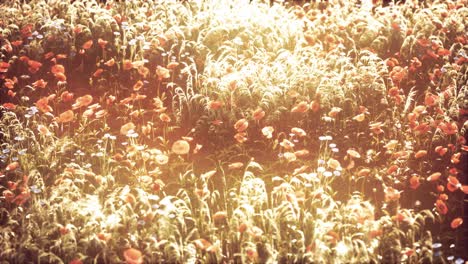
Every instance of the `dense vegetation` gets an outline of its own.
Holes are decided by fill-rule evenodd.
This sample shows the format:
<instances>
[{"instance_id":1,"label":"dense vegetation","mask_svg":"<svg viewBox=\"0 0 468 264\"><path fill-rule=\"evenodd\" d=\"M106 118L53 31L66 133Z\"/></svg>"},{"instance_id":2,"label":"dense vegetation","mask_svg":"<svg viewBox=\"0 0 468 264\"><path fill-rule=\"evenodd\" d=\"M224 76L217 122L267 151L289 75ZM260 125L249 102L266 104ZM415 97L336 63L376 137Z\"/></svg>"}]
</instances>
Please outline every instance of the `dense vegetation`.
<instances>
[{"instance_id":1,"label":"dense vegetation","mask_svg":"<svg viewBox=\"0 0 468 264\"><path fill-rule=\"evenodd\" d=\"M0 260L12 263L296 263L461 263L467 258L463 242L463 198L468 188L462 167L466 166L467 68L467 1L412 1L384 7L345 1L332 1L301 6L243 1L213 0L188 1L140 0L107 2L32 0L26 4L21 1L6 1L0 5L0 99L1 103L0 134Z\"/></svg>"}]
</instances>

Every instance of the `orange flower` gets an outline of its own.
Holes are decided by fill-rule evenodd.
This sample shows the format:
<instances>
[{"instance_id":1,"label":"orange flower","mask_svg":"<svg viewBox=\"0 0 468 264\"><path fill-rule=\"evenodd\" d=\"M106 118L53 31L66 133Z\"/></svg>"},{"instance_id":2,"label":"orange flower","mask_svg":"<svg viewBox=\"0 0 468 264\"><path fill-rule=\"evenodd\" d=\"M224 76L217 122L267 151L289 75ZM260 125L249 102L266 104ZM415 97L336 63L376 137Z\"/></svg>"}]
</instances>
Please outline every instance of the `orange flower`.
<instances>
[{"instance_id":1,"label":"orange flower","mask_svg":"<svg viewBox=\"0 0 468 264\"><path fill-rule=\"evenodd\" d=\"M9 67L10 67L10 64L7 62L0 61L0 73L5 73L7 72Z\"/></svg>"},{"instance_id":2,"label":"orange flower","mask_svg":"<svg viewBox=\"0 0 468 264\"><path fill-rule=\"evenodd\" d=\"M56 59L66 59L68 56L65 54L57 54L56 57Z\"/></svg>"},{"instance_id":3,"label":"orange flower","mask_svg":"<svg viewBox=\"0 0 468 264\"><path fill-rule=\"evenodd\" d=\"M103 232L97 234L98 239L103 240L101 241L106 241L110 239L111 238L111 234L107 233L101 233Z\"/></svg>"},{"instance_id":4,"label":"orange flower","mask_svg":"<svg viewBox=\"0 0 468 264\"><path fill-rule=\"evenodd\" d=\"M14 88L14 84L17 82L11 79L5 79L5 83L4 84L7 89L12 89Z\"/></svg>"},{"instance_id":5,"label":"orange flower","mask_svg":"<svg viewBox=\"0 0 468 264\"><path fill-rule=\"evenodd\" d=\"M439 97L429 92L425 96L425 105L429 107L436 105L439 99Z\"/></svg>"},{"instance_id":6,"label":"orange flower","mask_svg":"<svg viewBox=\"0 0 468 264\"><path fill-rule=\"evenodd\" d=\"M133 67L132 62L129 60L127 59L123 61L123 70L131 70Z\"/></svg>"},{"instance_id":7,"label":"orange flower","mask_svg":"<svg viewBox=\"0 0 468 264\"><path fill-rule=\"evenodd\" d=\"M415 190L416 189L420 186L420 177L418 175L414 175L410 178L409 182L410 184L410 188Z\"/></svg>"},{"instance_id":8,"label":"orange flower","mask_svg":"<svg viewBox=\"0 0 468 264\"><path fill-rule=\"evenodd\" d=\"M440 172L436 172L434 173L429 176L428 176L426 180L429 181L435 181L439 180L440 176L441 178L441 174Z\"/></svg>"},{"instance_id":9,"label":"orange flower","mask_svg":"<svg viewBox=\"0 0 468 264\"><path fill-rule=\"evenodd\" d=\"M454 176L449 176L448 179L447 184L447 188L450 192L454 192L455 191L459 188L461 187L461 185L458 179Z\"/></svg>"},{"instance_id":10,"label":"orange flower","mask_svg":"<svg viewBox=\"0 0 468 264\"><path fill-rule=\"evenodd\" d=\"M451 163L456 164L460 163L461 152L457 152L459 153L454 153L451 158Z\"/></svg>"},{"instance_id":11,"label":"orange flower","mask_svg":"<svg viewBox=\"0 0 468 264\"><path fill-rule=\"evenodd\" d=\"M135 129L136 126L131 122L125 124L121 127L120 132L123 135L127 135L130 131Z\"/></svg>"},{"instance_id":12,"label":"orange flower","mask_svg":"<svg viewBox=\"0 0 468 264\"><path fill-rule=\"evenodd\" d=\"M400 91L398 87L393 87L389 89L388 94L389 96L394 97L398 95L399 95Z\"/></svg>"},{"instance_id":13,"label":"orange flower","mask_svg":"<svg viewBox=\"0 0 468 264\"><path fill-rule=\"evenodd\" d=\"M86 50L91 48L93 44L93 40L89 40L83 44L82 47L85 51Z\"/></svg>"},{"instance_id":14,"label":"orange flower","mask_svg":"<svg viewBox=\"0 0 468 264\"><path fill-rule=\"evenodd\" d=\"M224 104L220 101L216 101L218 100L214 101L209 101L208 104L208 109L213 110L217 110Z\"/></svg>"},{"instance_id":15,"label":"orange flower","mask_svg":"<svg viewBox=\"0 0 468 264\"><path fill-rule=\"evenodd\" d=\"M438 185L436 188L436 190L440 193L444 192L445 188L443 185Z\"/></svg>"},{"instance_id":16,"label":"orange flower","mask_svg":"<svg viewBox=\"0 0 468 264\"><path fill-rule=\"evenodd\" d=\"M74 259L67 264L83 264L82 260L78 258L76 258Z\"/></svg>"},{"instance_id":17,"label":"orange flower","mask_svg":"<svg viewBox=\"0 0 468 264\"><path fill-rule=\"evenodd\" d=\"M264 111L260 108L258 108L258 109L254 111L252 115L253 115L253 119L258 121L262 119L265 115L265 111Z\"/></svg>"},{"instance_id":18,"label":"orange flower","mask_svg":"<svg viewBox=\"0 0 468 264\"><path fill-rule=\"evenodd\" d=\"M39 62L34 60L28 60L28 64L29 68L28 70L32 73L36 73L42 65L43 64Z\"/></svg>"},{"instance_id":19,"label":"orange flower","mask_svg":"<svg viewBox=\"0 0 468 264\"><path fill-rule=\"evenodd\" d=\"M451 54L450 50L442 48L441 50L440 48L437 52L437 55L442 56L447 56Z\"/></svg>"},{"instance_id":20,"label":"orange flower","mask_svg":"<svg viewBox=\"0 0 468 264\"><path fill-rule=\"evenodd\" d=\"M443 146L438 146L435 148L435 152L439 154L440 156L444 156L448 151L448 149L446 148L441 147Z\"/></svg>"},{"instance_id":21,"label":"orange flower","mask_svg":"<svg viewBox=\"0 0 468 264\"><path fill-rule=\"evenodd\" d=\"M102 68L98 68L93 74L93 77L97 77L96 78L100 77L104 70Z\"/></svg>"},{"instance_id":22,"label":"orange flower","mask_svg":"<svg viewBox=\"0 0 468 264\"><path fill-rule=\"evenodd\" d=\"M189 153L190 149L190 144L185 140L178 140L174 142L171 149L172 151L173 152L178 155L184 155L188 153Z\"/></svg>"},{"instance_id":23,"label":"orange flower","mask_svg":"<svg viewBox=\"0 0 468 264\"><path fill-rule=\"evenodd\" d=\"M74 94L67 91L64 91L61 95L60 97L63 103L64 102L69 102L73 100Z\"/></svg>"},{"instance_id":24,"label":"orange flower","mask_svg":"<svg viewBox=\"0 0 468 264\"><path fill-rule=\"evenodd\" d=\"M315 113L319 111L320 107L320 102L317 100L313 100L315 101L312 101L310 105L310 109Z\"/></svg>"},{"instance_id":25,"label":"orange flower","mask_svg":"<svg viewBox=\"0 0 468 264\"><path fill-rule=\"evenodd\" d=\"M56 64L51 67L51 73L55 75L59 73L65 73L65 69L63 65L57 64Z\"/></svg>"},{"instance_id":26,"label":"orange flower","mask_svg":"<svg viewBox=\"0 0 468 264\"><path fill-rule=\"evenodd\" d=\"M48 98L46 97L42 97L44 98L39 99L35 104L38 109L42 112L45 113L52 112L53 110L48 104Z\"/></svg>"},{"instance_id":27,"label":"orange flower","mask_svg":"<svg viewBox=\"0 0 468 264\"><path fill-rule=\"evenodd\" d=\"M6 109L10 110L14 110L16 107L16 105L12 103L4 103L2 106Z\"/></svg>"},{"instance_id":28,"label":"orange flower","mask_svg":"<svg viewBox=\"0 0 468 264\"><path fill-rule=\"evenodd\" d=\"M390 73L390 77L394 83L399 84L402 80L406 78L407 74L407 70L399 66L395 66Z\"/></svg>"},{"instance_id":29,"label":"orange flower","mask_svg":"<svg viewBox=\"0 0 468 264\"><path fill-rule=\"evenodd\" d=\"M92 103L93 99L94 98L90 95L86 95L84 96L78 97L75 102L76 103L72 105L72 109L75 109L73 110L83 107L85 107Z\"/></svg>"},{"instance_id":30,"label":"orange flower","mask_svg":"<svg viewBox=\"0 0 468 264\"><path fill-rule=\"evenodd\" d=\"M457 133L458 131L458 127L456 123L454 122L448 123L450 122L443 122L439 124L438 128L442 130L446 135L452 135Z\"/></svg>"},{"instance_id":31,"label":"orange flower","mask_svg":"<svg viewBox=\"0 0 468 264\"><path fill-rule=\"evenodd\" d=\"M243 118L239 120L234 124L234 128L238 131L236 132L241 132L245 131L248 127L248 125L249 125L247 120Z\"/></svg>"},{"instance_id":32,"label":"orange flower","mask_svg":"<svg viewBox=\"0 0 468 264\"><path fill-rule=\"evenodd\" d=\"M65 74L63 73L58 73L54 75L57 80L63 82L67 80L67 78Z\"/></svg>"},{"instance_id":33,"label":"orange flower","mask_svg":"<svg viewBox=\"0 0 468 264\"><path fill-rule=\"evenodd\" d=\"M437 210L440 214L444 215L448 213L448 208L447 206L442 200L438 199L435 204Z\"/></svg>"},{"instance_id":34,"label":"orange flower","mask_svg":"<svg viewBox=\"0 0 468 264\"><path fill-rule=\"evenodd\" d=\"M7 171L13 171L17 169L18 167L19 169L19 162L15 161L16 162L13 162L7 165L5 169Z\"/></svg>"},{"instance_id":35,"label":"orange flower","mask_svg":"<svg viewBox=\"0 0 468 264\"><path fill-rule=\"evenodd\" d=\"M463 224L463 219L459 217L454 219L453 219L450 226L451 226L452 229L456 229L457 228Z\"/></svg>"},{"instance_id":36,"label":"orange flower","mask_svg":"<svg viewBox=\"0 0 468 264\"><path fill-rule=\"evenodd\" d=\"M303 113L307 112L307 111L309 107L307 102L305 101L303 101L301 102L292 108L291 112L296 113Z\"/></svg>"},{"instance_id":37,"label":"orange flower","mask_svg":"<svg viewBox=\"0 0 468 264\"><path fill-rule=\"evenodd\" d=\"M417 159L421 158L427 155L427 151L425 150L419 150L419 151L415 153L414 157Z\"/></svg>"},{"instance_id":38,"label":"orange flower","mask_svg":"<svg viewBox=\"0 0 468 264\"><path fill-rule=\"evenodd\" d=\"M22 40L19 40L11 42L11 45L17 47L23 44L23 41Z\"/></svg>"},{"instance_id":39,"label":"orange flower","mask_svg":"<svg viewBox=\"0 0 468 264\"><path fill-rule=\"evenodd\" d=\"M142 252L136 249L130 248L128 249L126 249L123 254L125 260L127 264L142 264L143 262L143 257Z\"/></svg>"},{"instance_id":40,"label":"orange flower","mask_svg":"<svg viewBox=\"0 0 468 264\"><path fill-rule=\"evenodd\" d=\"M460 188L462 192L465 192L463 193L468 194L468 185L462 185Z\"/></svg>"},{"instance_id":41,"label":"orange flower","mask_svg":"<svg viewBox=\"0 0 468 264\"><path fill-rule=\"evenodd\" d=\"M382 122L373 122L375 123L370 123L369 125L370 129L373 133L377 135L382 133L384 132L381 128L383 124Z\"/></svg>"},{"instance_id":42,"label":"orange flower","mask_svg":"<svg viewBox=\"0 0 468 264\"><path fill-rule=\"evenodd\" d=\"M100 38L98 40L98 44L103 50L105 47L108 43L109 42L104 40Z\"/></svg>"},{"instance_id":43,"label":"orange flower","mask_svg":"<svg viewBox=\"0 0 468 264\"><path fill-rule=\"evenodd\" d=\"M46 82L42 79L40 79L38 80L33 83L32 84L34 88L39 88L44 89L46 87L47 83L48 82Z\"/></svg>"},{"instance_id":44,"label":"orange flower","mask_svg":"<svg viewBox=\"0 0 468 264\"><path fill-rule=\"evenodd\" d=\"M166 123L171 121L171 120L170 116L165 113L161 113L159 117L162 122L166 122Z\"/></svg>"},{"instance_id":45,"label":"orange flower","mask_svg":"<svg viewBox=\"0 0 468 264\"><path fill-rule=\"evenodd\" d=\"M308 156L311 153L308 150L304 149L296 151L295 150L294 155L299 158L300 158Z\"/></svg>"},{"instance_id":46,"label":"orange flower","mask_svg":"<svg viewBox=\"0 0 468 264\"><path fill-rule=\"evenodd\" d=\"M65 123L70 122L74 120L74 112L72 110L68 110L59 115L57 122L61 123Z\"/></svg>"}]
</instances>

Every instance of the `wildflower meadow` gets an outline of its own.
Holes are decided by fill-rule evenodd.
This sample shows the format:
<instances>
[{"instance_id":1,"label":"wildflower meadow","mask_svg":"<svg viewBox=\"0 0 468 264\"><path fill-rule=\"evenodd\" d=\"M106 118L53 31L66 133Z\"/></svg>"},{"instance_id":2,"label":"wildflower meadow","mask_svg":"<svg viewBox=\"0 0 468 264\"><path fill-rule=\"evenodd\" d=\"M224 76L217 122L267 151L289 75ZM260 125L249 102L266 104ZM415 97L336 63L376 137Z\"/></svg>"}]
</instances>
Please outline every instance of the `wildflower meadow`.
<instances>
[{"instance_id":1,"label":"wildflower meadow","mask_svg":"<svg viewBox=\"0 0 468 264\"><path fill-rule=\"evenodd\" d=\"M464 264L468 258L467 156L468 104L468 1L460 0L355 1L161 0L98 1L94 0L8 0L0 1L0 263L129 263L447 263Z\"/></svg>"}]
</instances>

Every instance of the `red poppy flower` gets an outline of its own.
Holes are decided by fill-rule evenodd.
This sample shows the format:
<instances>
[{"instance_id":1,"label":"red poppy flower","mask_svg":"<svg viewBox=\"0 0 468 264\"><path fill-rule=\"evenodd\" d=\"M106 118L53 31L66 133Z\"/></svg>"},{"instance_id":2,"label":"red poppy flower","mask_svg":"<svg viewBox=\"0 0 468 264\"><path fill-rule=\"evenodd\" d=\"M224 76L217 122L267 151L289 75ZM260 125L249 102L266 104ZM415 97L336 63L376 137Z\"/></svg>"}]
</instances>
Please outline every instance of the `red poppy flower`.
<instances>
[{"instance_id":1,"label":"red poppy flower","mask_svg":"<svg viewBox=\"0 0 468 264\"><path fill-rule=\"evenodd\" d=\"M169 115L165 113L161 113L159 117L162 122L167 122L165 123L170 122L171 122L171 119Z\"/></svg>"},{"instance_id":2,"label":"red poppy flower","mask_svg":"<svg viewBox=\"0 0 468 264\"><path fill-rule=\"evenodd\" d=\"M435 204L437 210L440 214L444 215L448 213L448 208L447 206L442 200L438 199Z\"/></svg>"},{"instance_id":3,"label":"red poppy flower","mask_svg":"<svg viewBox=\"0 0 468 264\"><path fill-rule=\"evenodd\" d=\"M90 105L93 100L93 97L90 95L86 95L77 98L75 104L72 105L72 109L76 109Z\"/></svg>"},{"instance_id":4,"label":"red poppy flower","mask_svg":"<svg viewBox=\"0 0 468 264\"><path fill-rule=\"evenodd\" d=\"M415 153L414 157L417 159L421 158L427 155L427 151L425 150L419 150L419 151Z\"/></svg>"},{"instance_id":5,"label":"red poppy flower","mask_svg":"<svg viewBox=\"0 0 468 264\"><path fill-rule=\"evenodd\" d=\"M131 70L133 67L133 65L131 61L127 59L123 61L123 70Z\"/></svg>"},{"instance_id":6,"label":"red poppy flower","mask_svg":"<svg viewBox=\"0 0 468 264\"><path fill-rule=\"evenodd\" d=\"M60 114L57 120L58 123L65 123L70 122L74 120L74 113L71 109Z\"/></svg>"},{"instance_id":7,"label":"red poppy flower","mask_svg":"<svg viewBox=\"0 0 468 264\"><path fill-rule=\"evenodd\" d=\"M55 75L56 74L61 73L65 73L65 69L63 65L59 64L56 64L51 67L51 73Z\"/></svg>"},{"instance_id":8,"label":"red poppy flower","mask_svg":"<svg viewBox=\"0 0 468 264\"><path fill-rule=\"evenodd\" d=\"M93 44L93 40L89 40L83 44L82 47L85 51L86 50L91 48Z\"/></svg>"},{"instance_id":9,"label":"red poppy flower","mask_svg":"<svg viewBox=\"0 0 468 264\"><path fill-rule=\"evenodd\" d=\"M55 53L54 55L54 52L49 52L44 55L44 59L47 60L53 57L54 57Z\"/></svg>"},{"instance_id":10,"label":"red poppy flower","mask_svg":"<svg viewBox=\"0 0 468 264\"><path fill-rule=\"evenodd\" d=\"M98 78L100 77L104 70L102 68L98 68L93 74L93 77Z\"/></svg>"},{"instance_id":11,"label":"red poppy flower","mask_svg":"<svg viewBox=\"0 0 468 264\"><path fill-rule=\"evenodd\" d=\"M64 91L61 95L60 97L63 103L64 102L69 102L73 100L74 94L67 91Z\"/></svg>"},{"instance_id":12,"label":"red poppy flower","mask_svg":"<svg viewBox=\"0 0 468 264\"><path fill-rule=\"evenodd\" d=\"M307 111L309 108L308 102L304 101L301 102L292 108L291 112L296 113L303 113L307 112Z\"/></svg>"},{"instance_id":13,"label":"red poppy flower","mask_svg":"<svg viewBox=\"0 0 468 264\"><path fill-rule=\"evenodd\" d=\"M51 112L54 110L48 105L48 101L49 101L47 97L42 97L44 98L40 98L35 104L36 106L40 111L46 113Z\"/></svg>"},{"instance_id":14,"label":"red poppy flower","mask_svg":"<svg viewBox=\"0 0 468 264\"><path fill-rule=\"evenodd\" d=\"M456 217L458 218L453 219L450 226L451 226L452 229L456 229L463 224L463 219L460 217Z\"/></svg>"},{"instance_id":15,"label":"red poppy flower","mask_svg":"<svg viewBox=\"0 0 468 264\"><path fill-rule=\"evenodd\" d=\"M433 181L431 182L439 180L441 176L441 173L440 172L436 172L434 173L429 176L428 176L426 180L429 181Z\"/></svg>"},{"instance_id":16,"label":"red poppy flower","mask_svg":"<svg viewBox=\"0 0 468 264\"><path fill-rule=\"evenodd\" d=\"M258 121L262 119L265 115L265 111L262 110L264 109L259 108L258 109L254 111L252 115L254 120L257 120Z\"/></svg>"},{"instance_id":17,"label":"red poppy flower","mask_svg":"<svg viewBox=\"0 0 468 264\"><path fill-rule=\"evenodd\" d=\"M32 73L36 73L42 65L43 64L37 61L28 59L27 64L28 62L29 70Z\"/></svg>"},{"instance_id":18,"label":"red poppy flower","mask_svg":"<svg viewBox=\"0 0 468 264\"><path fill-rule=\"evenodd\" d=\"M19 162L15 161L16 162L13 162L7 165L5 169L7 171L13 171L17 169L18 167L19 169Z\"/></svg>"},{"instance_id":19,"label":"red poppy flower","mask_svg":"<svg viewBox=\"0 0 468 264\"><path fill-rule=\"evenodd\" d=\"M313 100L315 101L312 101L310 105L310 109L315 113L319 111L320 107L320 102L317 100Z\"/></svg>"},{"instance_id":20,"label":"red poppy flower","mask_svg":"<svg viewBox=\"0 0 468 264\"><path fill-rule=\"evenodd\" d=\"M63 82L67 80L67 78L65 74L63 73L58 73L54 75L57 80Z\"/></svg>"},{"instance_id":21,"label":"red poppy flower","mask_svg":"<svg viewBox=\"0 0 468 264\"><path fill-rule=\"evenodd\" d=\"M234 128L238 131L236 132L242 132L246 130L248 128L249 124L247 120L243 118L239 120L234 124Z\"/></svg>"},{"instance_id":22,"label":"red poppy flower","mask_svg":"<svg viewBox=\"0 0 468 264\"><path fill-rule=\"evenodd\" d=\"M47 83L48 82L46 82L42 79L37 80L36 82L32 83L33 87L38 88L44 89L46 87Z\"/></svg>"},{"instance_id":23,"label":"red poppy flower","mask_svg":"<svg viewBox=\"0 0 468 264\"><path fill-rule=\"evenodd\" d=\"M409 182L410 184L410 188L414 190L418 188L420 185L420 177L418 175L414 175L410 178Z\"/></svg>"},{"instance_id":24,"label":"red poppy flower","mask_svg":"<svg viewBox=\"0 0 468 264\"><path fill-rule=\"evenodd\" d=\"M218 110L221 106L222 108L223 102L215 100L216 101L209 101L208 104L208 109L213 110Z\"/></svg>"},{"instance_id":25,"label":"red poppy flower","mask_svg":"<svg viewBox=\"0 0 468 264\"><path fill-rule=\"evenodd\" d=\"M105 47L108 43L109 42L104 40L100 38L98 40L98 44L103 50Z\"/></svg>"},{"instance_id":26,"label":"red poppy flower","mask_svg":"<svg viewBox=\"0 0 468 264\"><path fill-rule=\"evenodd\" d=\"M130 248L128 249L126 249L123 254L125 260L127 264L139 264L143 263L143 257L142 252L136 249Z\"/></svg>"},{"instance_id":27,"label":"red poppy flower","mask_svg":"<svg viewBox=\"0 0 468 264\"><path fill-rule=\"evenodd\" d=\"M2 106L6 109L10 110L14 110L16 107L16 105L12 103L4 103Z\"/></svg>"}]
</instances>

